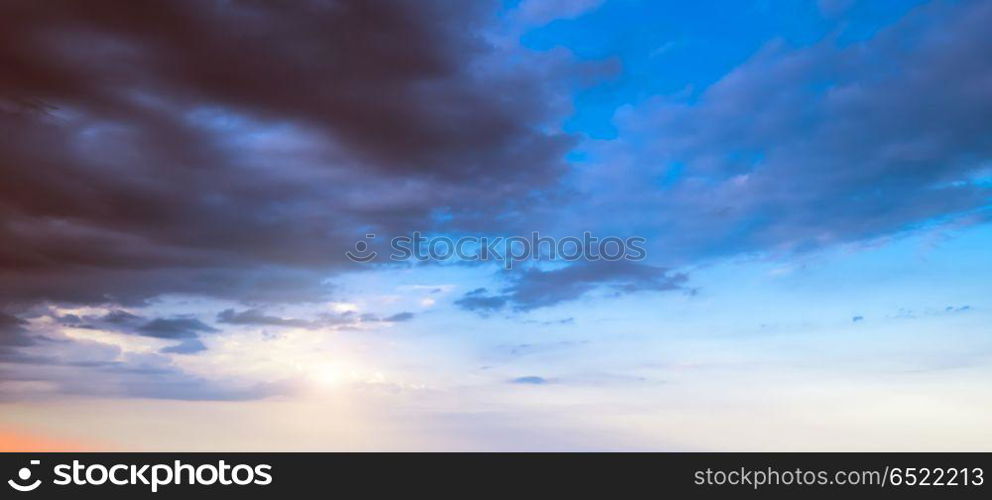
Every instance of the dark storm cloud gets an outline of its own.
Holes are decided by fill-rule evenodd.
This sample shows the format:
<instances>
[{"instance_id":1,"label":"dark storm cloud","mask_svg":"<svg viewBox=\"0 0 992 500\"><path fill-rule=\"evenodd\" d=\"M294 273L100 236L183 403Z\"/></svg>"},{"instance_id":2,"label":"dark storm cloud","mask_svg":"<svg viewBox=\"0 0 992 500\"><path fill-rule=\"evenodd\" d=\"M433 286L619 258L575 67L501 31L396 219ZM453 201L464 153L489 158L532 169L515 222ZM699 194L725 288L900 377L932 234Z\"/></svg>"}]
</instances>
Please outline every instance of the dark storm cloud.
<instances>
[{"instance_id":1,"label":"dark storm cloud","mask_svg":"<svg viewBox=\"0 0 992 500\"><path fill-rule=\"evenodd\" d=\"M990 217L992 138L992 38L992 5L988 2L939 2L916 9L871 39L847 44L831 37L809 47L791 48L775 41L699 95L658 99L617 113L621 137L599 150L605 165L582 182L597 187L588 193L593 208L611 207L606 224L636 234L657 235L652 255L678 264L748 252L784 253L882 237L953 216L962 223L987 221ZM578 211L576 219L585 224L596 215Z\"/></svg>"},{"instance_id":2,"label":"dark storm cloud","mask_svg":"<svg viewBox=\"0 0 992 500\"><path fill-rule=\"evenodd\" d=\"M527 202L537 188L550 186L562 170L560 158L571 140L541 128L559 115L548 87L555 64L504 64L482 37L494 5L486 2L389 1L223 2L38 2L13 0L0 7L0 193L0 300L10 302L50 301L135 304L164 293L206 294L254 302L316 300L327 295L326 271L344 267L343 251L368 228L385 233L433 228L442 209L449 224L473 224Z\"/></svg>"},{"instance_id":3,"label":"dark storm cloud","mask_svg":"<svg viewBox=\"0 0 992 500\"><path fill-rule=\"evenodd\" d=\"M23 327L28 323L16 316L5 313L0 310L0 352L13 347L20 347L34 344L34 342L27 334L27 330Z\"/></svg>"},{"instance_id":4,"label":"dark storm cloud","mask_svg":"<svg viewBox=\"0 0 992 500\"><path fill-rule=\"evenodd\" d=\"M465 309L486 313L510 306L517 311L524 311L551 306L567 301L574 300L596 289L606 289L616 293L631 293L641 291L663 291L680 289L688 279L685 274L672 272L664 268L626 261L609 262L605 261L576 263L562 268L550 270L528 269L510 278L511 284L497 295L490 294L483 287L467 293L455 303Z\"/></svg>"}]
</instances>

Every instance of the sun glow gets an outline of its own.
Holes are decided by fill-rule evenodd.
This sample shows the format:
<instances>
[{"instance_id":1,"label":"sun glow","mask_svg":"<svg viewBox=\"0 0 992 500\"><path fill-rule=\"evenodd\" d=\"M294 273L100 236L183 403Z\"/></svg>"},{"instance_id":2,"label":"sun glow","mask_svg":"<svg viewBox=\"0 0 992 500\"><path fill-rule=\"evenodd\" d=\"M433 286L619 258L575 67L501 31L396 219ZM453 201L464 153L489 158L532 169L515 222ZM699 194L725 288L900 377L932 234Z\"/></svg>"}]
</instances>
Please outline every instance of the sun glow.
<instances>
[{"instance_id":1,"label":"sun glow","mask_svg":"<svg viewBox=\"0 0 992 500\"><path fill-rule=\"evenodd\" d=\"M360 309L357 304L345 302L333 302L328 305L332 310L338 313L356 312Z\"/></svg>"},{"instance_id":2,"label":"sun glow","mask_svg":"<svg viewBox=\"0 0 992 500\"><path fill-rule=\"evenodd\" d=\"M325 387L332 387L340 385L345 379L344 374L338 366L329 363L317 364L309 370L309 378L318 385Z\"/></svg>"}]
</instances>

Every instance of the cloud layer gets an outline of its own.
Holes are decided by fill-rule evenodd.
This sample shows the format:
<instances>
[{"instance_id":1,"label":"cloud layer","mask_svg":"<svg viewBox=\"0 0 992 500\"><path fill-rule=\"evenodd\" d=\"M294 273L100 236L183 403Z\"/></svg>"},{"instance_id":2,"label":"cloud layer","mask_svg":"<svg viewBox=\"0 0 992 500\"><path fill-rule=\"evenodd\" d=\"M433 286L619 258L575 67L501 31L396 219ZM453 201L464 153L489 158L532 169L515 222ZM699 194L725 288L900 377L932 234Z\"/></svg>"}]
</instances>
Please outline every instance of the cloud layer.
<instances>
[{"instance_id":1,"label":"cloud layer","mask_svg":"<svg viewBox=\"0 0 992 500\"><path fill-rule=\"evenodd\" d=\"M594 290L604 288L618 294L623 294L641 291L667 291L681 288L688 278L685 274L672 272L668 269L627 261L598 261L573 264L561 268L546 270L531 268L511 276L509 285L498 294L490 294L487 289L481 288L468 292L455 303L462 308L488 314L508 307L516 311L527 311L577 299Z\"/></svg>"},{"instance_id":2,"label":"cloud layer","mask_svg":"<svg viewBox=\"0 0 992 500\"><path fill-rule=\"evenodd\" d=\"M581 86L608 73L634 88L644 76L612 59L580 62L581 47L533 51L520 47L520 33L539 25L559 27L612 10L601 1L452 2L427 0L312 0L283 5L252 1L88 2L11 0L0 5L0 345L1 381L34 383L63 393L194 399L244 399L286 391L294 377L335 378L320 341L369 330L404 330L460 309L554 329L574 328L574 309L542 319L533 311L631 293L686 291L691 268L740 255L785 255L898 235L930 224L988 222L992 180L992 6L987 2L934 2L854 41L838 32L797 44L775 39L721 77L670 95L644 90L614 114L617 139L601 140L563 131ZM524 263L483 288L466 266L432 267L444 280L398 285L358 307L346 298L345 273L357 269L400 282L399 265L380 260L360 267L344 258L356 241L373 232L377 243L411 231L456 236L464 233L645 236L650 246L647 261ZM689 50L693 40L669 40L658 46L634 47L663 59L666 50ZM558 379L510 374L497 384L557 384ZM246 344L265 353L255 366L224 372L244 357ZM380 348L416 352L410 345L357 343L362 353ZM825 17L842 20L853 9L823 4ZM612 27L602 32L641 43L643 34ZM870 326L873 317L858 310L850 322ZM398 294L433 288L418 301ZM293 349L274 354L290 335Z\"/></svg>"},{"instance_id":3,"label":"cloud layer","mask_svg":"<svg viewBox=\"0 0 992 500\"><path fill-rule=\"evenodd\" d=\"M772 41L750 59L705 90L658 97L617 111L618 139L587 147L595 160L573 180L597 211L610 207L608 220L580 209L575 214L584 224L595 218L619 230L654 235L652 255L668 257L670 263L684 263L749 252L786 253L890 235L949 217L972 222L988 220L992 148L992 59L989 54L992 6L985 2L964 2L956 4L942 3L921 7L868 40L849 42L832 35L808 47L792 48L782 41Z\"/></svg>"},{"instance_id":4,"label":"cloud layer","mask_svg":"<svg viewBox=\"0 0 992 500\"><path fill-rule=\"evenodd\" d=\"M366 230L394 233L435 228L441 210L451 225L486 220L558 178L569 138L546 127L557 114L541 71L505 64L482 36L492 9L488 4L373 0L358 2L314 1L279 7L257 2L66 2L55 5L23 1L5 2L0 14L0 118L3 185L0 190L0 301L15 302L49 301L137 303L163 293L193 293L256 301L313 299L328 294L317 272L342 268L344 251Z\"/></svg>"}]
</instances>

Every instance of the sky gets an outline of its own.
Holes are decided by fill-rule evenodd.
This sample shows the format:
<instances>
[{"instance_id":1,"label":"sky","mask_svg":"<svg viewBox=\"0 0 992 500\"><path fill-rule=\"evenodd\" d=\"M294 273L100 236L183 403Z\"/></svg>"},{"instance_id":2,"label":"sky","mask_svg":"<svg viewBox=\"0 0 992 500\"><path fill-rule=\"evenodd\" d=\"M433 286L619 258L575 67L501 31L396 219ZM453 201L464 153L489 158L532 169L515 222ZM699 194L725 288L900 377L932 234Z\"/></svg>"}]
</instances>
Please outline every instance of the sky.
<instances>
[{"instance_id":1,"label":"sky","mask_svg":"<svg viewBox=\"0 0 992 500\"><path fill-rule=\"evenodd\" d=\"M250 1L36 2L13 0L0 9L0 450L987 450L992 444L992 279L992 3L980 1L752 1L524 0L502 1L311 0L279 5ZM642 260L529 259L507 267L503 261L389 259L387 241L416 232L445 238L530 236L643 238ZM347 258L361 242L377 253L366 263Z\"/></svg>"}]
</instances>

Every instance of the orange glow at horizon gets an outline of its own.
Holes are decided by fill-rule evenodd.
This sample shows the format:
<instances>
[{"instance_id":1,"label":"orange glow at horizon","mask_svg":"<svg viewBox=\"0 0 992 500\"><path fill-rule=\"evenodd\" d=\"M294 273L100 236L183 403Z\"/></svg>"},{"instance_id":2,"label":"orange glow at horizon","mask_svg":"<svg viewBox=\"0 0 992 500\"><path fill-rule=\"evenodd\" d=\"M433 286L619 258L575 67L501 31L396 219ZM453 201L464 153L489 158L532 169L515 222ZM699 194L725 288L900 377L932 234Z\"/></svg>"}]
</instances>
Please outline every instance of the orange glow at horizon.
<instances>
[{"instance_id":1,"label":"orange glow at horizon","mask_svg":"<svg viewBox=\"0 0 992 500\"><path fill-rule=\"evenodd\" d=\"M10 429L0 428L0 452L71 452L94 451L93 447L85 445L76 441L67 440L50 437L45 437L29 433L20 432Z\"/></svg>"}]
</instances>

